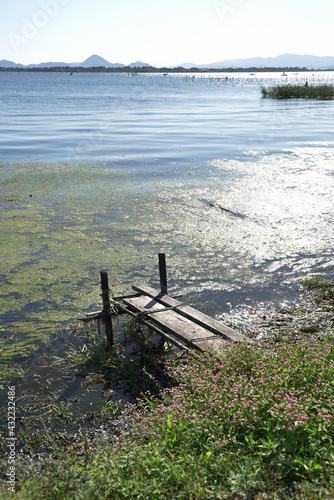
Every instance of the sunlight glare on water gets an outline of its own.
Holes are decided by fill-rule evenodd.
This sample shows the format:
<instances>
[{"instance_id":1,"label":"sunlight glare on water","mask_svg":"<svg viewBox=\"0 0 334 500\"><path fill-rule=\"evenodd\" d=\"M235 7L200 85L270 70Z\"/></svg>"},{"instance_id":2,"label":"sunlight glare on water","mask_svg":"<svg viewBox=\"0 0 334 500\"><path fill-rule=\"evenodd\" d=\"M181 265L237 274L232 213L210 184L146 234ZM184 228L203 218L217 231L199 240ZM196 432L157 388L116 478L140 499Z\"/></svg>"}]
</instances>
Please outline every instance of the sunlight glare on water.
<instances>
[{"instance_id":1,"label":"sunlight glare on water","mask_svg":"<svg viewBox=\"0 0 334 500\"><path fill-rule=\"evenodd\" d=\"M164 207L166 221L162 225L161 233L157 227L153 233L167 248L171 247L163 236L173 234L173 247L176 261L173 268L184 291L191 289L197 292L210 291L220 291L220 307L224 307L224 291L235 292L239 290L248 299L256 297L260 290L268 289L267 300L281 300L280 286L288 298L295 287L295 283L300 282L310 273L322 272L326 274L333 265L332 249L334 209L332 201L334 192L333 153L326 144L314 147L284 151L278 154L264 155L260 153L248 154L248 161L216 159L209 163L210 175L206 180L206 186L171 195L166 194L171 203ZM179 266L183 271L174 270Z\"/></svg>"}]
</instances>

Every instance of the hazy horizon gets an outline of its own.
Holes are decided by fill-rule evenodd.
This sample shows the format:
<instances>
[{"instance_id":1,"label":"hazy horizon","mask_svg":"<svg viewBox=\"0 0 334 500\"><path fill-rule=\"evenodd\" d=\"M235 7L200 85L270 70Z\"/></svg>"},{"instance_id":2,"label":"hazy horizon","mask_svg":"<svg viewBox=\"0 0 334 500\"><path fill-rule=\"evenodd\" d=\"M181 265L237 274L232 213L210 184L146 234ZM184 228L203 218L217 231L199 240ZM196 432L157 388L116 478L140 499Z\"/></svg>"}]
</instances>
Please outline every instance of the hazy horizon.
<instances>
[{"instance_id":1,"label":"hazy horizon","mask_svg":"<svg viewBox=\"0 0 334 500\"><path fill-rule=\"evenodd\" d=\"M17 0L6 5L0 20L1 59L25 65L47 62L83 62L89 55L97 54L112 63L128 64L139 61L158 67L190 63L201 65L223 60L263 57L273 57L288 53L328 56L328 47L332 47L331 20L334 13L334 4L328 0L319 0L315 9L313 2L296 1L292 3L287 0L267 2L263 0L194 0L191 5L185 0L174 0L155 2L151 0L143 0L139 3L132 0L115 1L99 0L93 2L74 0Z\"/></svg>"}]
</instances>

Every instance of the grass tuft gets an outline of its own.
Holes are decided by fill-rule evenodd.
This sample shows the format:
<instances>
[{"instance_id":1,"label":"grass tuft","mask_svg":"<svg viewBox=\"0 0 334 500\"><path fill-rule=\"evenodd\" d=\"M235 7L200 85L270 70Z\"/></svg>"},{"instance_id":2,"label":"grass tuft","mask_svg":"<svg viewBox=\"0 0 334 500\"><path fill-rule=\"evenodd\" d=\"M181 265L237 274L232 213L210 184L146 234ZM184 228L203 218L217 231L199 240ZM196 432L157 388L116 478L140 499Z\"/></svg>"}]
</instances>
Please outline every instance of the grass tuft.
<instances>
[{"instance_id":1,"label":"grass tuft","mask_svg":"<svg viewBox=\"0 0 334 500\"><path fill-rule=\"evenodd\" d=\"M267 97L277 99L304 98L307 99L334 99L334 85L293 85L287 84L289 85L280 85L267 89L263 87L261 90L262 95L265 99Z\"/></svg>"},{"instance_id":2,"label":"grass tuft","mask_svg":"<svg viewBox=\"0 0 334 500\"><path fill-rule=\"evenodd\" d=\"M315 276L305 280L303 284L307 289L312 290L317 292L314 298L315 303L319 304L317 305L327 303L331 308L334 304L334 285L325 279L320 276Z\"/></svg>"}]
</instances>

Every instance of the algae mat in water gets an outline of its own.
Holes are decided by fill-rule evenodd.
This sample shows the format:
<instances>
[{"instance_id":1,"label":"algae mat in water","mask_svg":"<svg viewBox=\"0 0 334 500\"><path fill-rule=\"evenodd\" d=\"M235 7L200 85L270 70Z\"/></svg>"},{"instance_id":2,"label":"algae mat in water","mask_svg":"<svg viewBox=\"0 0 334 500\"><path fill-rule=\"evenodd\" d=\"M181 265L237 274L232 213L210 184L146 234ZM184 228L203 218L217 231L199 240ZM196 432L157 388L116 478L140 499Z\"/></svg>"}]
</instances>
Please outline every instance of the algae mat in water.
<instances>
[{"instance_id":1,"label":"algae mat in water","mask_svg":"<svg viewBox=\"0 0 334 500\"><path fill-rule=\"evenodd\" d=\"M100 304L99 289L99 269L111 270L114 286L127 284L126 270L144 267L141 253L131 245L132 237L128 219L134 203L131 197L126 194L128 181L127 176L108 169L83 165L26 163L0 165L1 178L0 205L1 257L0 278L1 282L0 297L1 306L0 315L1 349L0 358L2 362L34 352L38 346L45 344L59 329L67 327L85 310Z\"/></svg>"}]
</instances>

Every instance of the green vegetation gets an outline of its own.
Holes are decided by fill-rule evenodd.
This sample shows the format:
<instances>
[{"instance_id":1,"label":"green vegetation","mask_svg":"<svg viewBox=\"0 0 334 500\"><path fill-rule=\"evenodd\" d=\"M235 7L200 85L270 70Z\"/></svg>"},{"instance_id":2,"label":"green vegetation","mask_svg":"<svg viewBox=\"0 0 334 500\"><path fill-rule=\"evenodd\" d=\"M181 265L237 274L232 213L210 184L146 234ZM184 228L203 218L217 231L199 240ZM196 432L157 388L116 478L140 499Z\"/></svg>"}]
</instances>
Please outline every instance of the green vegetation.
<instances>
[{"instance_id":1,"label":"green vegetation","mask_svg":"<svg viewBox=\"0 0 334 500\"><path fill-rule=\"evenodd\" d=\"M308 336L283 334L280 338L261 343L226 344L224 355L218 359L210 355L185 355L167 366L167 371L178 384L162 390L158 397L147 393L127 411L126 419L130 427L117 438L111 447L101 443L93 449L87 441L77 442L56 454L62 459L42 462L40 470L34 472L34 478L20 476L23 480L12 498L29 499L41 498L92 499L191 499L330 498L334 489L333 421L334 409L334 344L327 339L315 341ZM105 418L108 411L106 406L103 411Z\"/></svg>"},{"instance_id":2,"label":"green vegetation","mask_svg":"<svg viewBox=\"0 0 334 500\"><path fill-rule=\"evenodd\" d=\"M305 280L304 285L307 288L311 290L317 290L314 297L314 301L319 305L324 305L330 308L330 311L334 305L334 284L331 283L324 279L320 276L315 276L315 277Z\"/></svg>"},{"instance_id":3,"label":"green vegetation","mask_svg":"<svg viewBox=\"0 0 334 500\"><path fill-rule=\"evenodd\" d=\"M333 289L334 285L332 284L327 280L323 278L319 275L317 275L307 279L304 282L304 286L309 289Z\"/></svg>"},{"instance_id":4,"label":"green vegetation","mask_svg":"<svg viewBox=\"0 0 334 500\"><path fill-rule=\"evenodd\" d=\"M113 293L125 292L131 269L141 270L145 277L151 273L152 263L147 266L146 276L144 268L147 259L142 257L142 251L135 248L132 242L137 238L146 239L152 226L145 213L135 209L138 204L155 203L153 196L143 196L138 200L124 194L130 183L126 174L95 166L71 163L49 164L31 162L12 164L0 164L0 172L2 176L0 197L1 267L2 280L0 294L1 307L0 316L1 321L0 330L1 343L0 356L0 389L17 371L16 360L32 355L44 346L50 345L56 338L58 333L71 328L71 322L85 311L100 304L98 282L100 269L108 269ZM131 220L127 215L135 211L144 221L139 227L148 229L142 233L138 231L135 217ZM155 219L160 223L158 215Z\"/></svg>"},{"instance_id":5,"label":"green vegetation","mask_svg":"<svg viewBox=\"0 0 334 500\"><path fill-rule=\"evenodd\" d=\"M140 332L136 330L136 325L133 319L125 316L122 319L122 327L124 336L122 344L117 344L108 349L105 337L101 337L92 332L85 336L85 344L80 347L70 346L66 353L66 357L55 357L54 365L61 367L73 367L76 375L85 378L85 385L92 385L99 382L113 385L121 379L124 392L134 397L148 391L152 394L158 394L160 390L159 377L163 375L163 366L159 361L159 357L155 352L150 339L157 335L145 326L141 326ZM134 346L135 358L124 354L128 345Z\"/></svg>"},{"instance_id":6,"label":"green vegetation","mask_svg":"<svg viewBox=\"0 0 334 500\"><path fill-rule=\"evenodd\" d=\"M277 99L301 98L312 99L334 99L334 85L293 85L287 84L289 85L282 85L276 86L269 89L263 87L261 90L262 96Z\"/></svg>"},{"instance_id":7,"label":"green vegetation","mask_svg":"<svg viewBox=\"0 0 334 500\"><path fill-rule=\"evenodd\" d=\"M146 397L126 415L128 426L123 435L109 434L109 440L91 445L82 428L80 437L68 442L68 435L55 443L52 418L66 430L75 421L70 402L54 396L49 400L36 399L35 427L27 423L28 444L34 450L28 457L17 448L17 492L12 498L155 498L251 498L266 492L267 496L294 494L294 498L328 498L334 488L333 481L333 344L327 340L308 340L310 335L277 336L274 342L246 344L226 347L226 356L220 359L198 356L184 358L169 365L168 372L160 384L155 383L157 370L152 353L146 350L138 363L106 353L102 343L93 340L78 352L69 349L69 359L88 387L106 382L123 384L125 393L138 396L146 391ZM122 193L128 178L111 170L101 171L80 165L50 165L47 170L34 164L30 166L16 165L3 181L6 189L0 198L3 214L1 221L4 275L4 288L1 294L3 313L12 323L1 331L3 338L2 367L8 370L8 357L33 353L43 343L48 344L59 324L79 315L88 306L100 303L94 272L106 266L123 283L133 282L133 269L140 269L143 277L149 276L153 265L142 263L145 251L138 251L128 243L135 241L159 247L164 238L170 238L173 220L160 218L158 213L147 220L148 195L126 196ZM90 418L99 422L121 417L111 398L99 411L91 411ZM328 295L333 287L323 279L315 277L305 283L307 287L315 290L315 297ZM122 214L136 213L135 220L118 221L119 200L110 199L110 193L122 200ZM151 196L150 207L167 206L171 195ZM41 435L35 431L40 413L45 420ZM309 328L320 333L318 324L307 323L304 328ZM10 313L19 307L21 317L12 319ZM43 461L39 458L39 446L44 446ZM179 213L174 207L170 214L179 220ZM6 474L6 464L1 462L1 471ZM191 220L189 235L197 219ZM82 292L94 287L92 295ZM100 221L101 206L106 216ZM17 430L22 415L18 410ZM205 242L200 232L197 242ZM127 333L128 341L132 334L129 326ZM2 498L9 498L4 488Z\"/></svg>"},{"instance_id":8,"label":"green vegetation","mask_svg":"<svg viewBox=\"0 0 334 500\"><path fill-rule=\"evenodd\" d=\"M239 344L224 343L224 355L190 353L162 365L154 354L149 331L142 337L133 320L125 317L122 321L123 342L107 352L105 340L90 332L83 346L69 348L65 359L55 359L65 378L70 374L68 368L81 377L88 391L94 392L94 384L104 384L105 390L121 385L128 402L120 405L111 398L100 402L98 407L77 418L74 413L72 400L59 400L59 393L48 386L47 397L36 395L28 403L27 413L17 408L17 435L16 492L8 494L5 475L8 462L0 460L0 470L4 478L0 491L0 498L27 499L136 499L203 499L297 499L332 498L334 490L334 457L333 450L334 428L334 342L329 333L325 336L320 322L306 334L284 325L277 334L263 342L247 340ZM333 308L333 297L327 299L334 285L320 276L314 276L303 281L315 301L321 296L325 305ZM124 355L127 349L135 341L140 347L135 356ZM94 440L83 426L89 423L99 430Z\"/></svg>"}]
</instances>

